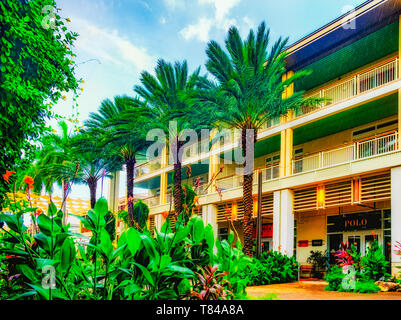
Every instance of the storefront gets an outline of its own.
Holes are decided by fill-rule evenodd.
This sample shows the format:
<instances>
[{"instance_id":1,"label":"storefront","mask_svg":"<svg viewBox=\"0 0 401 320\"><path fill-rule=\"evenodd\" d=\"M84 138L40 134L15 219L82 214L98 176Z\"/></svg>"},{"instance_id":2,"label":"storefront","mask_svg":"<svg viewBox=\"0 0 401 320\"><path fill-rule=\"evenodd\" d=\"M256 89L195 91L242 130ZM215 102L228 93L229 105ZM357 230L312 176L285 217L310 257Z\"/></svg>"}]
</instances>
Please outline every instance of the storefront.
<instances>
[{"instance_id":1,"label":"storefront","mask_svg":"<svg viewBox=\"0 0 401 320\"><path fill-rule=\"evenodd\" d=\"M353 244L363 257L367 253L368 248L372 242L377 238L379 245L383 246L383 250L387 259L390 260L390 252L391 248L387 245L391 242L391 225L390 220L391 210L376 210L378 211L327 216L327 248L329 255L331 264L335 263L335 252L340 249L342 243Z\"/></svg>"}]
</instances>

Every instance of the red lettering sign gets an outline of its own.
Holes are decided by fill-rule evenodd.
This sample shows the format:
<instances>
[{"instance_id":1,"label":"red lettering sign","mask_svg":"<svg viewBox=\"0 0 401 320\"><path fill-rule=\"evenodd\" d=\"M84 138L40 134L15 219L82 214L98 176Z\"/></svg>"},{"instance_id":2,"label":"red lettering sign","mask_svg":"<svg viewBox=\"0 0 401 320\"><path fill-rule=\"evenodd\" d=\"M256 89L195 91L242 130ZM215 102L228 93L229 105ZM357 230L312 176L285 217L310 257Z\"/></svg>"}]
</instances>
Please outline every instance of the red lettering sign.
<instances>
[{"instance_id":1,"label":"red lettering sign","mask_svg":"<svg viewBox=\"0 0 401 320\"><path fill-rule=\"evenodd\" d=\"M273 225L271 224L264 224L266 225L262 225L261 236L263 238L268 238L273 236ZM255 238L256 238L256 227L254 227L252 237Z\"/></svg>"}]
</instances>

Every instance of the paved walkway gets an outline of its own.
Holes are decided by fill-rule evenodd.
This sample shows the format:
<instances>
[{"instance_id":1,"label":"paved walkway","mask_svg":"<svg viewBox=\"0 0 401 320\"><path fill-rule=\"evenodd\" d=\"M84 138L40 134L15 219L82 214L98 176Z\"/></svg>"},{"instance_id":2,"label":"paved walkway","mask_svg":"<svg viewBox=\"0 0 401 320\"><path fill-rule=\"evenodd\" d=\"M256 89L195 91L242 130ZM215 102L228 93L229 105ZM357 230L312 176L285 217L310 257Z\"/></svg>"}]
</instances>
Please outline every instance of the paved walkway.
<instances>
[{"instance_id":1,"label":"paved walkway","mask_svg":"<svg viewBox=\"0 0 401 320\"><path fill-rule=\"evenodd\" d=\"M253 297L261 297L273 293L277 294L278 298L282 300L401 300L401 292L382 292L370 294L336 292L323 290L327 283L323 281L301 281L301 282L267 285L263 286L249 287L247 289L248 296Z\"/></svg>"}]
</instances>

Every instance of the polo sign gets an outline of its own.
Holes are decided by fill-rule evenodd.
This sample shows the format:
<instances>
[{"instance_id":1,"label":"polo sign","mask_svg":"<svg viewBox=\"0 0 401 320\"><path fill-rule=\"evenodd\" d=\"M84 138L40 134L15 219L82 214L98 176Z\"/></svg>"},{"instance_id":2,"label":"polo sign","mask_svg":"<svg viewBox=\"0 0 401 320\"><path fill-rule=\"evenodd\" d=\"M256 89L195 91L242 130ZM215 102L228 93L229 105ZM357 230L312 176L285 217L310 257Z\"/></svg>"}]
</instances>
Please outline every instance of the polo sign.
<instances>
[{"instance_id":1,"label":"polo sign","mask_svg":"<svg viewBox=\"0 0 401 320\"><path fill-rule=\"evenodd\" d=\"M333 232L337 232L358 231L380 229L381 227L381 212L371 212L369 213L362 213L342 215L330 216L327 217L327 231L331 233Z\"/></svg>"}]
</instances>

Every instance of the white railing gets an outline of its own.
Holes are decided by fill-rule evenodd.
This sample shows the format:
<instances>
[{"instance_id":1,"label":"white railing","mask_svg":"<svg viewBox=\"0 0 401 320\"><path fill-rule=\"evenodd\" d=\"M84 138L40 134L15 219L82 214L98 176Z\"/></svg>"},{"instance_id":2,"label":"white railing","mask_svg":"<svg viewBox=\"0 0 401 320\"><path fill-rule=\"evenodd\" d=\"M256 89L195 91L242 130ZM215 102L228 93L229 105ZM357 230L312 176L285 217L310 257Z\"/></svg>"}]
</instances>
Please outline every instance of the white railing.
<instances>
[{"instance_id":1,"label":"white railing","mask_svg":"<svg viewBox=\"0 0 401 320\"><path fill-rule=\"evenodd\" d=\"M391 152L398 150L398 132L393 132L393 133L365 139L343 147L330 150L324 151L292 161L292 170L293 174L301 173L334 166L347 163L354 161L385 154Z\"/></svg>"},{"instance_id":2,"label":"white railing","mask_svg":"<svg viewBox=\"0 0 401 320\"><path fill-rule=\"evenodd\" d=\"M157 196L152 196L141 200L147 204L149 208L152 207L154 207L160 205L160 195L155 195Z\"/></svg>"},{"instance_id":3,"label":"white railing","mask_svg":"<svg viewBox=\"0 0 401 320\"><path fill-rule=\"evenodd\" d=\"M242 176L234 175L229 177L218 179L216 181L216 187L223 191L235 188L242 186L243 181L243 177ZM213 190L214 193L217 190Z\"/></svg>"},{"instance_id":4,"label":"white railing","mask_svg":"<svg viewBox=\"0 0 401 320\"><path fill-rule=\"evenodd\" d=\"M161 158L159 157L157 158L151 159L150 161L140 165L139 166L135 168L135 177L137 178L141 177L158 170L161 169Z\"/></svg>"},{"instance_id":5,"label":"white railing","mask_svg":"<svg viewBox=\"0 0 401 320\"><path fill-rule=\"evenodd\" d=\"M254 176L254 184L257 184L258 182L258 172L261 171L262 171L262 181L268 181L276 179L280 177L280 164L275 164L262 169L256 170L255 169Z\"/></svg>"},{"instance_id":6,"label":"white railing","mask_svg":"<svg viewBox=\"0 0 401 320\"><path fill-rule=\"evenodd\" d=\"M315 110L323 108L330 105L338 103L359 95L368 91L389 83L399 78L398 71L398 58L365 72L356 74L352 77L331 86L308 95L305 97L324 98L328 99L327 102L314 106L305 106L296 110L296 116L298 116L309 113Z\"/></svg>"}]
</instances>

